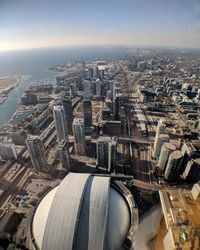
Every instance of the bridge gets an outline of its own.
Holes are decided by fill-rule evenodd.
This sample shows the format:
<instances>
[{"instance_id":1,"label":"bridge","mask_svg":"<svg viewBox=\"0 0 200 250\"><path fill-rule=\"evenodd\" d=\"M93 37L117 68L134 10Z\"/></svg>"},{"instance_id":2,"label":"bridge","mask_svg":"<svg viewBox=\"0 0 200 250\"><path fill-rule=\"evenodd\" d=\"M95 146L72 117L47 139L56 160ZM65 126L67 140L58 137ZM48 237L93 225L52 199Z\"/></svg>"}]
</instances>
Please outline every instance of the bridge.
<instances>
[{"instance_id":1,"label":"bridge","mask_svg":"<svg viewBox=\"0 0 200 250\"><path fill-rule=\"evenodd\" d=\"M147 146L151 144L150 141L146 140L141 138L142 139L135 139L128 137L117 137L117 142L120 143L130 143L142 145L146 145Z\"/></svg>"}]
</instances>

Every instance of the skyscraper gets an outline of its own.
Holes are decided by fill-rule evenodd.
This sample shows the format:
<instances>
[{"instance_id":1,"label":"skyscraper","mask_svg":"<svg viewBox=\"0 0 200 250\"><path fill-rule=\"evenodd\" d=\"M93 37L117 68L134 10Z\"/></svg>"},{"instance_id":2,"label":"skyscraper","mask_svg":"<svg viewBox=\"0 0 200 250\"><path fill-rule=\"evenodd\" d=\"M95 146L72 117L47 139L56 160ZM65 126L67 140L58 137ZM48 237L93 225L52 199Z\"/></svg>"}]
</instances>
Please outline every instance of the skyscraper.
<instances>
[{"instance_id":1,"label":"skyscraper","mask_svg":"<svg viewBox=\"0 0 200 250\"><path fill-rule=\"evenodd\" d=\"M177 150L173 152L170 155L165 172L165 176L164 174L166 180L171 181L176 181L180 173L180 168L182 161L183 156L181 152L182 151Z\"/></svg>"},{"instance_id":2,"label":"skyscraper","mask_svg":"<svg viewBox=\"0 0 200 250\"><path fill-rule=\"evenodd\" d=\"M200 158L195 158L197 159L192 159L189 161L188 162L184 172L183 173L182 178L186 180L186 182L191 183L195 183L199 181L200 179Z\"/></svg>"},{"instance_id":3,"label":"skyscraper","mask_svg":"<svg viewBox=\"0 0 200 250\"><path fill-rule=\"evenodd\" d=\"M98 77L99 75L99 70L97 65L94 69L93 74L94 72L93 76L94 74L94 77Z\"/></svg>"},{"instance_id":4,"label":"skyscraper","mask_svg":"<svg viewBox=\"0 0 200 250\"><path fill-rule=\"evenodd\" d=\"M83 81L84 95L84 99L89 100L91 97L91 92L90 94L91 90L91 85L89 81L85 80Z\"/></svg>"},{"instance_id":5,"label":"skyscraper","mask_svg":"<svg viewBox=\"0 0 200 250\"><path fill-rule=\"evenodd\" d=\"M115 170L116 162L116 141L110 141L108 145L109 149L108 147L108 169L111 173L112 172Z\"/></svg>"},{"instance_id":6,"label":"skyscraper","mask_svg":"<svg viewBox=\"0 0 200 250\"><path fill-rule=\"evenodd\" d=\"M67 127L68 134L72 134L73 133L72 128L73 118L73 114L72 103L71 99L66 97L66 99L65 97L62 101L62 103L64 110L65 116Z\"/></svg>"},{"instance_id":7,"label":"skyscraper","mask_svg":"<svg viewBox=\"0 0 200 250\"><path fill-rule=\"evenodd\" d=\"M87 77L88 79L92 79L93 78L94 72L93 68L88 68L87 74L88 73Z\"/></svg>"},{"instance_id":8,"label":"skyscraper","mask_svg":"<svg viewBox=\"0 0 200 250\"><path fill-rule=\"evenodd\" d=\"M73 97L75 97L77 93L76 88L76 84L70 84L70 95Z\"/></svg>"},{"instance_id":9,"label":"skyscraper","mask_svg":"<svg viewBox=\"0 0 200 250\"><path fill-rule=\"evenodd\" d=\"M85 125L86 128L88 128L92 126L92 110L91 101L89 100L83 100L83 113Z\"/></svg>"},{"instance_id":10,"label":"skyscraper","mask_svg":"<svg viewBox=\"0 0 200 250\"><path fill-rule=\"evenodd\" d=\"M164 143L165 142L169 142L170 138L169 135L165 134L161 134L157 137L159 138L156 138L156 142L154 150L154 155L152 155L156 158L159 158L162 146Z\"/></svg>"},{"instance_id":11,"label":"skyscraper","mask_svg":"<svg viewBox=\"0 0 200 250\"><path fill-rule=\"evenodd\" d=\"M105 70L103 69L99 69L99 74L101 78L104 78L105 72Z\"/></svg>"},{"instance_id":12,"label":"skyscraper","mask_svg":"<svg viewBox=\"0 0 200 250\"><path fill-rule=\"evenodd\" d=\"M62 164L63 169L64 169L68 172L69 172L70 166L69 153L69 149L68 142L66 139L64 140L63 141L59 143L58 148L59 155L61 164Z\"/></svg>"},{"instance_id":13,"label":"skyscraper","mask_svg":"<svg viewBox=\"0 0 200 250\"><path fill-rule=\"evenodd\" d=\"M114 103L115 100L116 94L116 88L115 84L116 86L115 82L111 81L109 81L108 85L109 89L111 92L111 99Z\"/></svg>"},{"instance_id":14,"label":"skyscraper","mask_svg":"<svg viewBox=\"0 0 200 250\"><path fill-rule=\"evenodd\" d=\"M38 136L29 136L26 141L27 149L30 156L31 161L34 168L39 171L46 172L48 171L48 168L46 159L45 150L44 146L42 142Z\"/></svg>"},{"instance_id":15,"label":"skyscraper","mask_svg":"<svg viewBox=\"0 0 200 250\"><path fill-rule=\"evenodd\" d=\"M108 90L106 94L107 99L112 100L112 94L111 90Z\"/></svg>"},{"instance_id":16,"label":"skyscraper","mask_svg":"<svg viewBox=\"0 0 200 250\"><path fill-rule=\"evenodd\" d=\"M181 151L183 155L182 165L181 166L180 173L182 174L184 171L186 167L188 162L195 154L197 150L196 149L192 143L190 142L184 142L184 143L181 148Z\"/></svg>"},{"instance_id":17,"label":"skyscraper","mask_svg":"<svg viewBox=\"0 0 200 250\"><path fill-rule=\"evenodd\" d=\"M116 96L116 84L114 81L113 86L113 87L111 91L112 93L112 100L114 103Z\"/></svg>"},{"instance_id":18,"label":"skyscraper","mask_svg":"<svg viewBox=\"0 0 200 250\"><path fill-rule=\"evenodd\" d=\"M161 134L165 133L166 125L164 124L162 119L161 118L158 122L156 132L156 137L157 137Z\"/></svg>"},{"instance_id":19,"label":"skyscraper","mask_svg":"<svg viewBox=\"0 0 200 250\"><path fill-rule=\"evenodd\" d=\"M27 137L27 134L25 130L21 129L16 131L11 132L11 138L14 144L17 145L25 145L25 141Z\"/></svg>"},{"instance_id":20,"label":"skyscraper","mask_svg":"<svg viewBox=\"0 0 200 250\"><path fill-rule=\"evenodd\" d=\"M56 107L55 105L53 111L55 123L57 134L58 141L60 142L64 139L68 139L68 135L66 119L64 110L63 106L61 106L57 105Z\"/></svg>"},{"instance_id":21,"label":"skyscraper","mask_svg":"<svg viewBox=\"0 0 200 250\"><path fill-rule=\"evenodd\" d=\"M75 118L73 122L73 129L74 141L75 151L77 155L85 155L86 149L85 131L84 119L82 118Z\"/></svg>"},{"instance_id":22,"label":"skyscraper","mask_svg":"<svg viewBox=\"0 0 200 250\"><path fill-rule=\"evenodd\" d=\"M116 96L115 102L114 105L114 114L115 120L119 120L119 114L120 106L122 106L121 102L121 98L120 97L122 96Z\"/></svg>"},{"instance_id":23,"label":"skyscraper","mask_svg":"<svg viewBox=\"0 0 200 250\"><path fill-rule=\"evenodd\" d=\"M96 81L96 96L100 98L101 96L101 87L102 83L98 78Z\"/></svg>"},{"instance_id":24,"label":"skyscraper","mask_svg":"<svg viewBox=\"0 0 200 250\"><path fill-rule=\"evenodd\" d=\"M176 150L176 148L174 144L170 143L164 143L162 146L160 155L158 163L159 168L163 171L165 170L169 157L172 152Z\"/></svg>"},{"instance_id":25,"label":"skyscraper","mask_svg":"<svg viewBox=\"0 0 200 250\"><path fill-rule=\"evenodd\" d=\"M0 157L5 160L16 160L18 156L15 144L14 144L11 142L6 141L4 142L0 142Z\"/></svg>"},{"instance_id":26,"label":"skyscraper","mask_svg":"<svg viewBox=\"0 0 200 250\"><path fill-rule=\"evenodd\" d=\"M166 126L161 119L158 121L157 128L155 138L154 145L154 149L153 156L155 157L159 157L159 155L156 151L157 146L159 138L160 135L165 133ZM159 152L160 154L160 151Z\"/></svg>"},{"instance_id":27,"label":"skyscraper","mask_svg":"<svg viewBox=\"0 0 200 250\"><path fill-rule=\"evenodd\" d=\"M108 169L109 159L109 143L111 140L111 138L109 137L102 136L98 138L97 147L97 158L98 166Z\"/></svg>"}]
</instances>

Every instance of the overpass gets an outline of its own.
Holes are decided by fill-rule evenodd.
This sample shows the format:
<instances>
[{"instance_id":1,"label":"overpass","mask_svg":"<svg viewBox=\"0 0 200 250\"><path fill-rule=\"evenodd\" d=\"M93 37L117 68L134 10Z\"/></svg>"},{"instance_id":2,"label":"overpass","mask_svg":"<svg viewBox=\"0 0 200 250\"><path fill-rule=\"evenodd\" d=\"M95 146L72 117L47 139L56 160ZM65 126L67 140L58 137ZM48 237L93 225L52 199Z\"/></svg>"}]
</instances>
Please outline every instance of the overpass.
<instances>
[{"instance_id":1,"label":"overpass","mask_svg":"<svg viewBox=\"0 0 200 250\"><path fill-rule=\"evenodd\" d=\"M131 143L141 145L145 145L147 146L151 144L150 141L146 140L141 138L142 139L135 139L128 137L117 137L117 142L120 143Z\"/></svg>"}]
</instances>

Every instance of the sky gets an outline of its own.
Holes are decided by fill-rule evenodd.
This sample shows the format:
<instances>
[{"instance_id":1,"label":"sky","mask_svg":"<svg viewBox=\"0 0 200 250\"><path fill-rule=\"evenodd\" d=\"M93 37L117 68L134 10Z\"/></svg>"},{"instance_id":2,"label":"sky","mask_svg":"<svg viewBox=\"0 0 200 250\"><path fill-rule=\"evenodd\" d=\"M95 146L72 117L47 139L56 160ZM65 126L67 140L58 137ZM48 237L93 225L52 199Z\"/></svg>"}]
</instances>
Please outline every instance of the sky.
<instances>
[{"instance_id":1,"label":"sky","mask_svg":"<svg viewBox=\"0 0 200 250\"><path fill-rule=\"evenodd\" d=\"M134 46L140 47L149 46L160 46L179 47L200 48L200 0L3 0L2 0L0 0L0 51L14 50L34 48L69 46L113 45L120 46Z\"/></svg>"}]
</instances>

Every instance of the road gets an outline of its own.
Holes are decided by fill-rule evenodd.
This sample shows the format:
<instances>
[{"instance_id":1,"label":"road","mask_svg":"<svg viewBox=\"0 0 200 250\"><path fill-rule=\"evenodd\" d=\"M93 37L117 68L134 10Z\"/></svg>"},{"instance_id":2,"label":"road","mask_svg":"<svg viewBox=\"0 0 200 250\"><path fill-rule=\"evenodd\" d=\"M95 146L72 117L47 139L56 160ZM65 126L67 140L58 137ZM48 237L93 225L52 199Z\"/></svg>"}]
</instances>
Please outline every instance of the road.
<instances>
[{"instance_id":1,"label":"road","mask_svg":"<svg viewBox=\"0 0 200 250\"><path fill-rule=\"evenodd\" d=\"M22 172L21 170L20 173L15 177L17 178L14 178L12 182L8 182L5 180L1 180L1 184L3 182L7 182L7 189L6 187L4 191L1 195L0 203L0 207L1 207L5 204L4 203L8 198L10 196L14 197L14 196L18 194L18 192L21 188L21 186L18 186L18 184L25 175L27 175L28 170L29 171L27 168L23 168Z\"/></svg>"}]
</instances>

